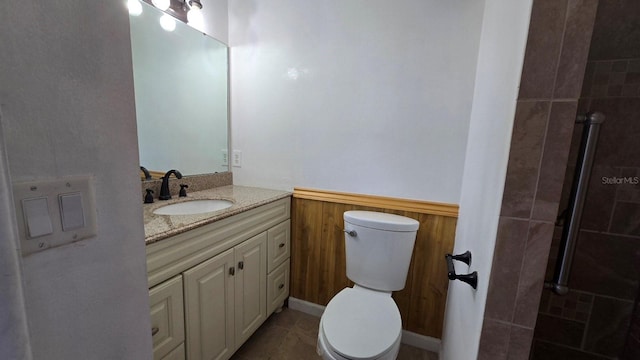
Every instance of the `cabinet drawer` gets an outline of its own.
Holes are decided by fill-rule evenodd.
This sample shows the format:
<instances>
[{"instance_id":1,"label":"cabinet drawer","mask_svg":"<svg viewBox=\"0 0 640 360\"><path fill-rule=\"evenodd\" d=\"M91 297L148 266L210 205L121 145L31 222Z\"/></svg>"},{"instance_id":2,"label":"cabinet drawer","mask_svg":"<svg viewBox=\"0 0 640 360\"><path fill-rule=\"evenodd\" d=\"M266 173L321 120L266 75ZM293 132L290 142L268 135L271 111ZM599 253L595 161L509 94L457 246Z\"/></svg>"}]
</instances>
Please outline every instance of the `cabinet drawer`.
<instances>
[{"instance_id":1,"label":"cabinet drawer","mask_svg":"<svg viewBox=\"0 0 640 360\"><path fill-rule=\"evenodd\" d=\"M268 273L272 271L290 257L290 219L275 226L268 230L268 258L267 263Z\"/></svg>"},{"instance_id":2,"label":"cabinet drawer","mask_svg":"<svg viewBox=\"0 0 640 360\"><path fill-rule=\"evenodd\" d=\"M185 350L184 343L181 343L180 345L164 357L163 356L162 360L185 360Z\"/></svg>"},{"instance_id":3,"label":"cabinet drawer","mask_svg":"<svg viewBox=\"0 0 640 360\"><path fill-rule=\"evenodd\" d=\"M289 293L290 262L287 258L286 261L269 274L267 278L267 314L270 314L282 305L283 301L288 297Z\"/></svg>"},{"instance_id":4,"label":"cabinet drawer","mask_svg":"<svg viewBox=\"0 0 640 360\"><path fill-rule=\"evenodd\" d=\"M149 290L153 348L154 359L158 360L163 358L170 353L184 341L184 317L182 276L179 275L154 287Z\"/></svg>"}]
</instances>

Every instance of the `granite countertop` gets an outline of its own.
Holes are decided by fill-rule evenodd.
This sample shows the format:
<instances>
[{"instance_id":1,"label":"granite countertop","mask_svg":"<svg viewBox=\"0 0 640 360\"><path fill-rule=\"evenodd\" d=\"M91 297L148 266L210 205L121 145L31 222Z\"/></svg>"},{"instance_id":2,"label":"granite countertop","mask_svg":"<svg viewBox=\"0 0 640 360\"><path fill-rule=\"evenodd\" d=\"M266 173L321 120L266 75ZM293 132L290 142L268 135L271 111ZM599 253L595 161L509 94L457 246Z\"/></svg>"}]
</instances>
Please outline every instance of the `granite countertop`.
<instances>
[{"instance_id":1,"label":"granite countertop","mask_svg":"<svg viewBox=\"0 0 640 360\"><path fill-rule=\"evenodd\" d=\"M277 200L291 196L290 192L276 190L230 185L189 193L185 199L174 196L170 201L160 201L156 199L153 204L143 204L144 215L145 241L147 245L178 234L237 214ZM228 200L234 203L231 207L221 210L207 213L191 215L157 215L152 212L156 209L166 205L197 199L221 199Z\"/></svg>"}]
</instances>

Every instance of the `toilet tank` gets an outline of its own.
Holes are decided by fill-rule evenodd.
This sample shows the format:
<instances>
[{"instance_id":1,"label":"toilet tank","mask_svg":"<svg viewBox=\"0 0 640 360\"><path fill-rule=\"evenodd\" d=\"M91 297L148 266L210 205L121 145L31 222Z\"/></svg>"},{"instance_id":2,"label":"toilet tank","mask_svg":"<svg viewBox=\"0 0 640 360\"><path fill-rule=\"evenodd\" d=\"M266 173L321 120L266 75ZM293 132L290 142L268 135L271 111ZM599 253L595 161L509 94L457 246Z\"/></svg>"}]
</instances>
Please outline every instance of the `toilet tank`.
<instances>
[{"instance_id":1,"label":"toilet tank","mask_svg":"<svg viewBox=\"0 0 640 360\"><path fill-rule=\"evenodd\" d=\"M382 291L396 291L404 288L417 232L420 222L410 218L392 214L367 211L346 211L344 215L346 263L347 277L360 286Z\"/></svg>"}]
</instances>

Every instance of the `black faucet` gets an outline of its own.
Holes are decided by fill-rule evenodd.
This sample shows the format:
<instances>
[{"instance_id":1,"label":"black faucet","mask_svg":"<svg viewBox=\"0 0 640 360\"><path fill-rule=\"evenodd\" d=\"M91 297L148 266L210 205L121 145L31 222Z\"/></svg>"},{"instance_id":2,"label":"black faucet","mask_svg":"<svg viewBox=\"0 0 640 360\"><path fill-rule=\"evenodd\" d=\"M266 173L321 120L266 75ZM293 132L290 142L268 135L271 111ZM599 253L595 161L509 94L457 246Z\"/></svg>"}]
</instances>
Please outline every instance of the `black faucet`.
<instances>
[{"instance_id":1,"label":"black faucet","mask_svg":"<svg viewBox=\"0 0 640 360\"><path fill-rule=\"evenodd\" d=\"M176 178L181 179L183 175L177 170L174 169L170 170L163 176L162 181L161 189L159 197L159 200L167 200L171 199L171 196L169 188L169 178L171 174L175 174Z\"/></svg>"},{"instance_id":2,"label":"black faucet","mask_svg":"<svg viewBox=\"0 0 640 360\"><path fill-rule=\"evenodd\" d=\"M151 180L152 178L152 177L149 172L144 166L140 166L140 170L144 173L145 179L146 180Z\"/></svg>"}]
</instances>

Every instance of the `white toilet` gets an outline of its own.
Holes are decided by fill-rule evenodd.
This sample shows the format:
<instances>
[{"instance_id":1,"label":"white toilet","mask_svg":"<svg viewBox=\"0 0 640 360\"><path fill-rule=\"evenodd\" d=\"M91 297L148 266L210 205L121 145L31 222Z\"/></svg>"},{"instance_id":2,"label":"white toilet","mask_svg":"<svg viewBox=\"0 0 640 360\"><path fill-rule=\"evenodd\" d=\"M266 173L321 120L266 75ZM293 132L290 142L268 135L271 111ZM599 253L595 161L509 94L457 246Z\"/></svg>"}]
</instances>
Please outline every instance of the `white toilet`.
<instances>
[{"instance_id":1,"label":"white toilet","mask_svg":"<svg viewBox=\"0 0 640 360\"><path fill-rule=\"evenodd\" d=\"M399 310L391 296L392 292L404 288L419 222L406 217L390 214L366 211L346 211L344 216L347 277L355 283L354 287L343 289L330 300L321 318L318 335L317 352L326 360L381 359L396 359L399 350L402 331L402 323Z\"/></svg>"}]
</instances>

